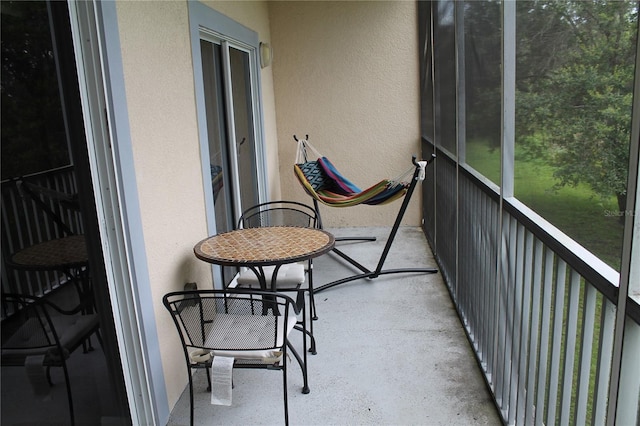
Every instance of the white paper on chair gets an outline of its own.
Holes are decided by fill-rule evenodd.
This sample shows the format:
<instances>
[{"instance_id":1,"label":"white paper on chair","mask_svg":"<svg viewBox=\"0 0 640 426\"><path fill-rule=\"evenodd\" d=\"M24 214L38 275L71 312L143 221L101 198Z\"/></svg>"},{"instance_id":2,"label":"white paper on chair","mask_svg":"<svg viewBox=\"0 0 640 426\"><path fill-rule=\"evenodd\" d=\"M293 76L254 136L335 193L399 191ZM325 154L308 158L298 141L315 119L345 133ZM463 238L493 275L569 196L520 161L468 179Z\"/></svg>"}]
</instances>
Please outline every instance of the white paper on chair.
<instances>
[{"instance_id":1,"label":"white paper on chair","mask_svg":"<svg viewBox=\"0 0 640 426\"><path fill-rule=\"evenodd\" d=\"M224 405L229 406L232 402L232 373L234 361L233 357L214 356L211 368L211 404L218 405Z\"/></svg>"},{"instance_id":2,"label":"white paper on chair","mask_svg":"<svg viewBox=\"0 0 640 426\"><path fill-rule=\"evenodd\" d=\"M27 376L35 395L43 397L43 401L51 400L50 389L50 385L47 376L46 367L44 365L45 355L33 355L25 357L25 365Z\"/></svg>"}]
</instances>

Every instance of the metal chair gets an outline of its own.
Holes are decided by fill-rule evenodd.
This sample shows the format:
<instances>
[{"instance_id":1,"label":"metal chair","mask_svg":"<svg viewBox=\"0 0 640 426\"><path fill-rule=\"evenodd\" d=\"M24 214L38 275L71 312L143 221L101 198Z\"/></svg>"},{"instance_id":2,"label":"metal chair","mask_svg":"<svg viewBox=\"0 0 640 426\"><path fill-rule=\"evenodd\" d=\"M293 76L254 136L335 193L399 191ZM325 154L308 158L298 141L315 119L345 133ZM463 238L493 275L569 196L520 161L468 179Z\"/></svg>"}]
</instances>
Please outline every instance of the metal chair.
<instances>
[{"instance_id":1,"label":"metal chair","mask_svg":"<svg viewBox=\"0 0 640 426\"><path fill-rule=\"evenodd\" d=\"M3 190L3 202L9 200L14 210L9 217L14 219L16 225L2 231L3 245L2 267L7 266L7 285L5 289L8 293L29 294L39 296L55 290L59 287L68 284L74 287L78 296L78 303L85 305L86 313L90 313L94 310L91 288L91 277L83 233L82 214L77 194L64 192L56 188L56 184L36 181L32 177L11 179ZM47 252L61 254L53 257L62 262L56 263L48 256L42 256L42 250L27 255L14 259L16 254L46 243ZM67 262L65 250L74 250L73 263Z\"/></svg>"},{"instance_id":2,"label":"metal chair","mask_svg":"<svg viewBox=\"0 0 640 426\"><path fill-rule=\"evenodd\" d=\"M95 333L102 347L102 341L99 332L99 320L96 314L80 315L80 308L69 311L63 309L46 299L14 294L4 294L3 299L6 304L11 304L15 313L2 322L3 341L1 351L1 366L25 367L34 392L38 395L47 395L52 384L50 372L51 367L62 367L66 386L71 425L75 424L72 394L67 362L73 352Z\"/></svg>"},{"instance_id":3,"label":"metal chair","mask_svg":"<svg viewBox=\"0 0 640 426\"><path fill-rule=\"evenodd\" d=\"M312 207L305 204L293 201L272 201L256 205L244 211L238 222L238 228L250 228L270 226L293 226L313 228L320 228L320 223L317 211ZM276 291L296 291L303 287L308 292L310 307L309 311L310 317L308 332L311 338L311 353L316 354L316 347L313 335L313 321L318 320L315 302L313 280L313 263L311 259L305 263L298 263L283 265L279 270L276 281ZM258 277L249 269L240 270L237 280L238 286L254 288L259 285ZM274 267L264 267L266 283L271 283ZM307 281L304 276L308 277Z\"/></svg>"},{"instance_id":4,"label":"metal chair","mask_svg":"<svg viewBox=\"0 0 640 426\"><path fill-rule=\"evenodd\" d=\"M188 373L190 405L190 424L194 425L194 401L192 369L206 368L209 390L211 390L211 379L209 371L215 357L234 357L233 368L261 368L282 371L283 384L285 424L288 424L287 369L288 349L293 354L301 366L304 384L303 393L309 393L307 378L306 359L302 360L291 344L288 337L297 322L296 315L304 309L304 293L300 291L296 301L284 294L257 290L229 289L225 290L200 290L172 292L163 296L163 304L171 314L181 339ZM303 337L303 349L306 354L306 337Z\"/></svg>"}]
</instances>

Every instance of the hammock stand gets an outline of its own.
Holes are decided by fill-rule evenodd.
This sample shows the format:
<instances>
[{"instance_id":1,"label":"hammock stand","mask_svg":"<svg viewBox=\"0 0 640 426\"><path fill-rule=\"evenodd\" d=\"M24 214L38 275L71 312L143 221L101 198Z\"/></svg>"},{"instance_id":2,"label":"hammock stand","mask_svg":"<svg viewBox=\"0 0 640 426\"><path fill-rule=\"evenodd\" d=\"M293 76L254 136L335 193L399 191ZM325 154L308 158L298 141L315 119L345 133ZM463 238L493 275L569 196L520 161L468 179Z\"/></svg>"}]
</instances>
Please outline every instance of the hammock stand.
<instances>
[{"instance_id":1,"label":"hammock stand","mask_svg":"<svg viewBox=\"0 0 640 426\"><path fill-rule=\"evenodd\" d=\"M313 199L314 207L318 213L320 229L323 227L319 209L319 203L332 207L347 207L360 204L379 205L388 203L404 196L403 202L399 210L376 268L372 271L336 247L332 249L334 253L353 266L361 272L323 285L315 289L316 293L341 284L364 278L372 279L384 274L411 273L438 273L436 268L417 268L383 269L384 264L418 181L424 180L424 169L435 160L435 154L427 161L416 162L416 156L412 156L413 170L412 177L409 183L384 180L363 191L358 188L338 172L326 158L318 156L318 160L308 161L308 150L318 153L308 142L308 135L303 139L298 139L294 134L294 138L298 144L298 158L293 168L296 176L305 190ZM375 241L376 237L336 237L335 241Z\"/></svg>"}]
</instances>

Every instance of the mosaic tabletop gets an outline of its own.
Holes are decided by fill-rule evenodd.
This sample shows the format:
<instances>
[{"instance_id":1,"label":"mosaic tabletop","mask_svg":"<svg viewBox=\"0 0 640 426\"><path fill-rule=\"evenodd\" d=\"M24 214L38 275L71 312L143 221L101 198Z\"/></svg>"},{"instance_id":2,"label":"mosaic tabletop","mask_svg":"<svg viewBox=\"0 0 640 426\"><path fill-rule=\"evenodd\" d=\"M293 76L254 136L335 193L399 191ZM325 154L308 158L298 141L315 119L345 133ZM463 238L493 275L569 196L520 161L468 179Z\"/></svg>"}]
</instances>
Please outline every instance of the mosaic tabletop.
<instances>
[{"instance_id":1,"label":"mosaic tabletop","mask_svg":"<svg viewBox=\"0 0 640 426\"><path fill-rule=\"evenodd\" d=\"M265 227L241 229L213 236L199 242L194 248L194 254L200 259L212 263L223 265L259 265L263 266L294 262L319 256L331 250L336 242L333 235L323 230L299 227Z\"/></svg>"},{"instance_id":2,"label":"mosaic tabletop","mask_svg":"<svg viewBox=\"0 0 640 426\"><path fill-rule=\"evenodd\" d=\"M11 261L14 266L31 269L57 269L70 268L84 265L88 261L85 238L85 235L76 235L43 242L24 249L18 252L12 256Z\"/></svg>"}]
</instances>

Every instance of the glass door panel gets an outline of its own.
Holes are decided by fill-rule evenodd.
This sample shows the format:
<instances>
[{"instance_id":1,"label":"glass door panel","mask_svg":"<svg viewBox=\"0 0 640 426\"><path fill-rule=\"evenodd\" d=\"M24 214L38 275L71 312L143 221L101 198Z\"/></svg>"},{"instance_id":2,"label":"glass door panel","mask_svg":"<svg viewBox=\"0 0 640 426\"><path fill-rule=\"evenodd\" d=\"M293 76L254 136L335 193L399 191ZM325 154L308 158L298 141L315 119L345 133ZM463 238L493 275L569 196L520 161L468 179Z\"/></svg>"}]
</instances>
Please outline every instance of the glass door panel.
<instances>
[{"instance_id":1,"label":"glass door panel","mask_svg":"<svg viewBox=\"0 0 640 426\"><path fill-rule=\"evenodd\" d=\"M258 203L258 198L256 154L251 87L249 53L231 47L229 51L231 71L231 79L233 99L234 126L236 138L236 144L238 167L240 178L240 197L243 210Z\"/></svg>"},{"instance_id":2,"label":"glass door panel","mask_svg":"<svg viewBox=\"0 0 640 426\"><path fill-rule=\"evenodd\" d=\"M100 424L107 418L112 425L131 424L131 420L106 273L90 170L88 150L81 105L69 9L66 2L24 1L3 1L0 16L2 47L1 169L2 173L2 249L0 321L2 339L0 423L4 425L27 424ZM55 258L70 247L78 255L75 266L68 268L68 258ZM55 344L45 341L55 335L68 337ZM75 334L71 324L83 324L84 333ZM52 315L49 322L42 308Z\"/></svg>"},{"instance_id":3,"label":"glass door panel","mask_svg":"<svg viewBox=\"0 0 640 426\"><path fill-rule=\"evenodd\" d=\"M230 154L227 142L229 138L226 123L226 113L223 78L223 58L221 45L201 40L201 49L207 123L208 145L210 173L209 178L213 199L214 213L217 233L226 232L232 230L234 226L233 189L233 170L230 160ZM235 268L223 267L222 274L225 287L229 284L236 273Z\"/></svg>"},{"instance_id":4,"label":"glass door panel","mask_svg":"<svg viewBox=\"0 0 640 426\"><path fill-rule=\"evenodd\" d=\"M251 75L251 60L248 52L231 46L226 40L208 39L201 39L200 44L204 96L206 112L207 146L209 169L205 171L211 190L207 195L212 197L213 212L207 214L214 217L216 233L226 232L235 228L239 216L244 208L257 204L259 200L253 93ZM228 285L236 274L235 268L222 268L224 285Z\"/></svg>"},{"instance_id":5,"label":"glass door panel","mask_svg":"<svg viewBox=\"0 0 640 426\"><path fill-rule=\"evenodd\" d=\"M214 204L216 229L218 233L233 230L234 215L232 201L233 197L231 181L232 169L229 160L229 155L227 142L228 134L226 127L222 62L222 54L221 45L201 40L201 49L206 110L210 174L209 179L211 186Z\"/></svg>"}]
</instances>

